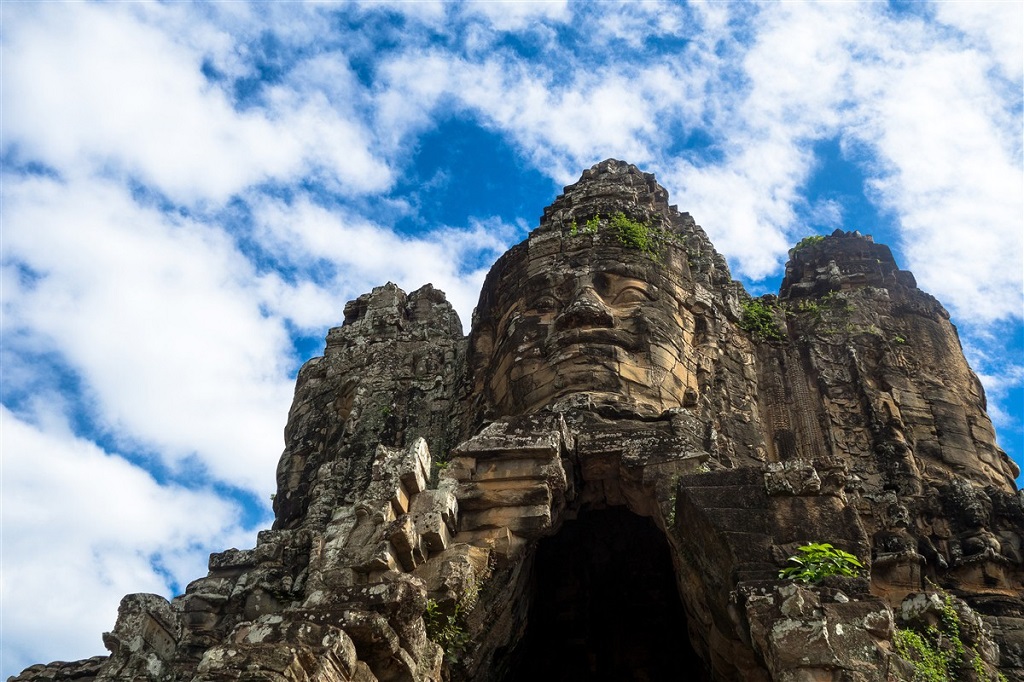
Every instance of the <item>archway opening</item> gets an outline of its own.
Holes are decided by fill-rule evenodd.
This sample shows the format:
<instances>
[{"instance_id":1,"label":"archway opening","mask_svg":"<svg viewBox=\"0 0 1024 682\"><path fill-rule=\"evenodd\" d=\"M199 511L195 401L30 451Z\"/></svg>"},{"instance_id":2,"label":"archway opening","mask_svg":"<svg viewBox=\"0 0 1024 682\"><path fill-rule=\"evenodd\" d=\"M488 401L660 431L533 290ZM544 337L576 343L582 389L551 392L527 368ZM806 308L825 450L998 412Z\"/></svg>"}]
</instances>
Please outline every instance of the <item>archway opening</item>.
<instances>
[{"instance_id":1,"label":"archway opening","mask_svg":"<svg viewBox=\"0 0 1024 682\"><path fill-rule=\"evenodd\" d=\"M634 515L623 508L609 508L582 513L576 521L567 521L557 535L543 540L538 545L532 577L532 600L525 634L513 654L506 682L533 682L538 680L583 681L649 681L675 679L709 680L703 663L690 646L685 613L677 591L667 540L650 519Z\"/></svg>"}]
</instances>

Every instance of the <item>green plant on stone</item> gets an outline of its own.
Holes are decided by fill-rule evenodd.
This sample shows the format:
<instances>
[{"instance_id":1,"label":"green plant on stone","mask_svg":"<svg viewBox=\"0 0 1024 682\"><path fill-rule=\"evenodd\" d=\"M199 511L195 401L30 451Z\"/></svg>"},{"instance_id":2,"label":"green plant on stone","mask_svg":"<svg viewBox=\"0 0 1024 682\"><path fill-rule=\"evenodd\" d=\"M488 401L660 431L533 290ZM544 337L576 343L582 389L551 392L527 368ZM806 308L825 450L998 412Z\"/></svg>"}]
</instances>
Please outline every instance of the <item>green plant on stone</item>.
<instances>
[{"instance_id":1,"label":"green plant on stone","mask_svg":"<svg viewBox=\"0 0 1024 682\"><path fill-rule=\"evenodd\" d=\"M820 235L811 235L800 240L793 248L794 252L809 246L819 243L824 240L824 236Z\"/></svg>"},{"instance_id":2,"label":"green plant on stone","mask_svg":"<svg viewBox=\"0 0 1024 682\"><path fill-rule=\"evenodd\" d=\"M589 234L593 234L597 233L600 223L600 214L596 214L586 221L582 232Z\"/></svg>"},{"instance_id":3,"label":"green plant on stone","mask_svg":"<svg viewBox=\"0 0 1024 682\"><path fill-rule=\"evenodd\" d=\"M617 212L611 219L611 226L620 242L627 246L641 251L653 257L658 255L658 247L655 235L649 225L631 219L621 212Z\"/></svg>"},{"instance_id":4,"label":"green plant on stone","mask_svg":"<svg viewBox=\"0 0 1024 682\"><path fill-rule=\"evenodd\" d=\"M963 640L962 623L951 596L940 590L943 600L943 604L938 625L928 625L917 628L895 628L893 639L895 652L914 667L912 682L944 682L955 679L965 679L968 670L973 672L976 680L1005 680L1004 675L998 674L994 677L989 673L976 646L970 649L971 657L967 657L968 649Z\"/></svg>"},{"instance_id":5,"label":"green plant on stone","mask_svg":"<svg viewBox=\"0 0 1024 682\"><path fill-rule=\"evenodd\" d=\"M931 644L919 633L909 629L897 628L894 633L893 640L895 652L910 663L914 668L913 682L945 682L950 679L949 674L949 660L944 652ZM929 637L936 636L937 628L930 627Z\"/></svg>"},{"instance_id":6,"label":"green plant on stone","mask_svg":"<svg viewBox=\"0 0 1024 682\"><path fill-rule=\"evenodd\" d=\"M825 307L819 302L808 300L801 300L797 306L797 310L801 313L807 314L813 317L817 321L821 320L825 311Z\"/></svg>"},{"instance_id":7,"label":"green plant on stone","mask_svg":"<svg viewBox=\"0 0 1024 682\"><path fill-rule=\"evenodd\" d=\"M775 319L772 307L757 299L752 299L742 304L742 316L739 324L740 328L752 334L760 340L772 340L781 341L785 338Z\"/></svg>"},{"instance_id":8,"label":"green plant on stone","mask_svg":"<svg viewBox=\"0 0 1024 682\"><path fill-rule=\"evenodd\" d=\"M457 657L468 642L470 636L463 624L465 610L462 602L457 603L449 614L434 600L428 598L426 611L424 612L423 619L427 637L442 648L447 656L453 659Z\"/></svg>"},{"instance_id":9,"label":"green plant on stone","mask_svg":"<svg viewBox=\"0 0 1024 682\"><path fill-rule=\"evenodd\" d=\"M432 461L430 480L428 482L428 489L437 489L440 482L441 474L450 466L450 461Z\"/></svg>"},{"instance_id":10,"label":"green plant on stone","mask_svg":"<svg viewBox=\"0 0 1024 682\"><path fill-rule=\"evenodd\" d=\"M805 583L817 582L824 578L831 576L837 576L855 577L860 575L864 567L855 555L836 548L829 543L812 543L798 547L798 554L789 557L788 562L794 564L780 570L779 579L791 579Z\"/></svg>"},{"instance_id":11,"label":"green plant on stone","mask_svg":"<svg viewBox=\"0 0 1024 682\"><path fill-rule=\"evenodd\" d=\"M854 312L855 308L839 291L831 291L821 298L821 301L833 311L837 313L846 314L850 314Z\"/></svg>"}]
</instances>

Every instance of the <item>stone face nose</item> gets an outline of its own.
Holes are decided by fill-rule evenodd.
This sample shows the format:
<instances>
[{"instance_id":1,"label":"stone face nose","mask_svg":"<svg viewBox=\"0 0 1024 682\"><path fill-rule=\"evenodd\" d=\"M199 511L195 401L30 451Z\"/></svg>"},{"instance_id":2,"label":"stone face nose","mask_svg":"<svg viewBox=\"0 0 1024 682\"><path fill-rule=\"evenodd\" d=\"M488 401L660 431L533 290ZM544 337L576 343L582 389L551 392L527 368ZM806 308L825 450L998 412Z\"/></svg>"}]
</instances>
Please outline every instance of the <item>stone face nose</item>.
<instances>
[{"instance_id":1,"label":"stone face nose","mask_svg":"<svg viewBox=\"0 0 1024 682\"><path fill-rule=\"evenodd\" d=\"M592 286L588 284L578 288L569 304L556 320L556 329L561 330L582 327L611 327L615 324L611 312Z\"/></svg>"}]
</instances>

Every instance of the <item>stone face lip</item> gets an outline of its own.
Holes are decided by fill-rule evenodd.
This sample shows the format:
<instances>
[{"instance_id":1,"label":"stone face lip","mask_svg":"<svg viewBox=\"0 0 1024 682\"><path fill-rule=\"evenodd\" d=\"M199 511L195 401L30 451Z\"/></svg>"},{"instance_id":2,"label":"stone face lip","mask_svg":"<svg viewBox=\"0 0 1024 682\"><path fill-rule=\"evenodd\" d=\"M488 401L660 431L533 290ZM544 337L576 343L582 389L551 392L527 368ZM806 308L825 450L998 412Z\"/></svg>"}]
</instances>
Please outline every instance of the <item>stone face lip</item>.
<instances>
[{"instance_id":1,"label":"stone face lip","mask_svg":"<svg viewBox=\"0 0 1024 682\"><path fill-rule=\"evenodd\" d=\"M279 465L274 528L260 533L255 548L212 554L208 572L170 602L156 595L125 596L112 631L102 636L110 656L27 668L17 680L507 681L542 679L669 679L684 669L700 680L912 680L924 652L907 649L908 632L940 633L952 655L944 674L951 679L1024 679L1024 499L1013 483L1019 471L997 444L980 383L967 364L947 312L896 264L888 248L859 233L838 231L794 246L779 295L750 299L694 219L673 206L653 175L611 158L590 168L546 209L535 231L499 259L487 276L468 338L444 294L428 285L408 295L390 282L346 305L343 325L328 332L325 352L300 369ZM851 553L865 569L805 583L779 579L779 571L814 542Z\"/></svg>"}]
</instances>

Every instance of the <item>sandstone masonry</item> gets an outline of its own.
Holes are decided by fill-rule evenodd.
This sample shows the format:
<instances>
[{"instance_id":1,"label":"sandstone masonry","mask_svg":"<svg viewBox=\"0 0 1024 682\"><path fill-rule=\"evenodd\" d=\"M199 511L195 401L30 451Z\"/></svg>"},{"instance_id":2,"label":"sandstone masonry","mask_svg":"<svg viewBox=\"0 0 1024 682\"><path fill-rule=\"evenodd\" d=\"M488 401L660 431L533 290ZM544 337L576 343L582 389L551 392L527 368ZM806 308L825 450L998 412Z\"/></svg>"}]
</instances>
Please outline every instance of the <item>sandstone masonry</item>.
<instances>
[{"instance_id":1,"label":"sandstone masonry","mask_svg":"<svg viewBox=\"0 0 1024 682\"><path fill-rule=\"evenodd\" d=\"M916 672L899 633L957 621L961 679L1024 679L1024 499L1013 483L1019 471L996 443L980 383L967 364L947 312L871 237L841 231L793 248L780 294L751 300L692 217L677 210L655 178L622 161L607 160L588 170L546 209L536 230L496 262L486 280L468 338L444 294L428 285L408 295L390 283L346 305L344 325L329 332L324 355L308 361L299 374L278 473L274 528L261 532L256 547L211 555L208 573L170 601L154 595L125 596L112 631L102 636L110 656L30 667L14 681L60 680L270 680L282 682L521 680L912 680ZM778 578L789 557L809 542L828 542L860 558L864 574L804 584Z\"/></svg>"}]
</instances>

